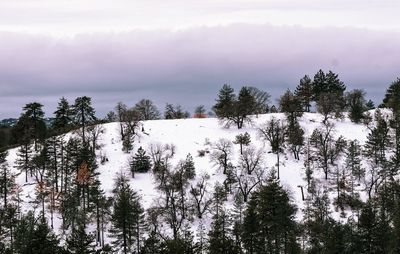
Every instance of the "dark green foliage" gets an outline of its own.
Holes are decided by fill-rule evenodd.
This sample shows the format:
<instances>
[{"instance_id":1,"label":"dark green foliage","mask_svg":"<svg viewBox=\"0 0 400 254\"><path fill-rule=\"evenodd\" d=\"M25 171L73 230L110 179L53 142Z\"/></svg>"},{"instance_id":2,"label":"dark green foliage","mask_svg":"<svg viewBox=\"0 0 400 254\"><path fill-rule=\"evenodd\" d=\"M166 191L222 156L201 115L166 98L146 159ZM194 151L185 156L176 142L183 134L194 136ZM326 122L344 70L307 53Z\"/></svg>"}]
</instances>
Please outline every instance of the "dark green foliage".
<instances>
[{"instance_id":1,"label":"dark green foliage","mask_svg":"<svg viewBox=\"0 0 400 254\"><path fill-rule=\"evenodd\" d=\"M240 89L236 108L236 115L241 116L242 120L240 128L243 126L243 122L246 117L247 116L253 114L256 112L257 104L255 97L253 96L249 87L244 86Z\"/></svg>"},{"instance_id":2,"label":"dark green foliage","mask_svg":"<svg viewBox=\"0 0 400 254\"><path fill-rule=\"evenodd\" d=\"M300 248L297 242L297 226L294 218L296 211L296 207L291 203L287 192L282 187L276 179L270 178L267 183L256 192L253 193L246 212L243 225L243 235L242 235L244 247L249 253L300 253Z\"/></svg>"},{"instance_id":3,"label":"dark green foliage","mask_svg":"<svg viewBox=\"0 0 400 254\"><path fill-rule=\"evenodd\" d=\"M164 118L167 119L182 119L189 118L190 114L189 112L185 111L184 112L182 108L180 105L166 104L165 110L164 113Z\"/></svg>"},{"instance_id":4,"label":"dark green foliage","mask_svg":"<svg viewBox=\"0 0 400 254\"><path fill-rule=\"evenodd\" d=\"M29 213L21 218L17 225L15 229L15 233L14 250L16 253L27 254L34 254L38 253L49 254L54 254L59 253L58 240L54 234L48 226L46 221L42 222L33 216L33 212L29 212Z\"/></svg>"},{"instance_id":5,"label":"dark green foliage","mask_svg":"<svg viewBox=\"0 0 400 254\"><path fill-rule=\"evenodd\" d=\"M84 97L79 97L75 99L75 102L72 108L73 115L74 117L73 119L76 125L77 124L81 129L82 127L82 139L83 143L86 143L86 135L85 133L87 125L94 123L96 121L95 110L92 106L91 98L86 96L82 96Z\"/></svg>"},{"instance_id":6,"label":"dark green foliage","mask_svg":"<svg viewBox=\"0 0 400 254\"><path fill-rule=\"evenodd\" d=\"M219 213L215 215L208 235L209 237L208 254L233 254L240 253L240 250L236 248L235 243L230 231L230 219L228 215L225 211L221 210Z\"/></svg>"},{"instance_id":7,"label":"dark green foliage","mask_svg":"<svg viewBox=\"0 0 400 254\"><path fill-rule=\"evenodd\" d=\"M281 112L285 113L290 123L298 119L297 118L302 116L303 112L303 107L301 102L299 98L293 94L290 90L287 90L280 98L279 103Z\"/></svg>"},{"instance_id":8,"label":"dark green foliage","mask_svg":"<svg viewBox=\"0 0 400 254\"><path fill-rule=\"evenodd\" d=\"M320 69L314 76L313 87L314 99L317 103L317 110L325 116L324 122L326 121L329 115L333 113L337 117L341 117L341 113L345 107L344 92L346 89L346 87L342 81L338 78L338 75L330 71L326 74Z\"/></svg>"},{"instance_id":9,"label":"dark green foliage","mask_svg":"<svg viewBox=\"0 0 400 254\"><path fill-rule=\"evenodd\" d=\"M221 89L220 89L216 103L213 107L214 112L216 113L217 117L221 119L230 117L234 115L235 109L234 111L234 106L236 102L236 97L234 93L234 89L230 86L226 84L225 83Z\"/></svg>"},{"instance_id":10,"label":"dark green foliage","mask_svg":"<svg viewBox=\"0 0 400 254\"><path fill-rule=\"evenodd\" d=\"M29 181L28 180L28 172L32 178L33 174L33 165L32 160L33 156L32 154L33 152L30 143L24 143L26 144L21 145L19 149L17 151L16 168L20 170L21 172L25 172L25 182Z\"/></svg>"},{"instance_id":11,"label":"dark green foliage","mask_svg":"<svg viewBox=\"0 0 400 254\"><path fill-rule=\"evenodd\" d=\"M335 93L324 93L319 96L319 100L317 102L317 109L318 113L322 114L324 117L323 123L327 122L329 118L333 117L337 118L341 118L343 117L342 112L343 111L345 106L345 102L344 97L339 95Z\"/></svg>"},{"instance_id":12,"label":"dark green foliage","mask_svg":"<svg viewBox=\"0 0 400 254\"><path fill-rule=\"evenodd\" d=\"M387 122L384 118L378 109L375 113L375 118L376 126L369 131L371 132L367 135L367 139L364 150L365 150L365 154L374 164L378 166L382 166L386 161L386 156L387 149L390 144L389 127Z\"/></svg>"},{"instance_id":13,"label":"dark green foliage","mask_svg":"<svg viewBox=\"0 0 400 254\"><path fill-rule=\"evenodd\" d=\"M297 86L295 91L294 94L298 99L300 102L302 106L304 111L309 112L311 107L311 103L313 100L313 83L309 76L305 75L300 81L299 85Z\"/></svg>"},{"instance_id":14,"label":"dark green foliage","mask_svg":"<svg viewBox=\"0 0 400 254\"><path fill-rule=\"evenodd\" d=\"M346 93L346 102L349 112L349 117L352 121L359 124L364 117L363 113L367 110L365 98L365 93L364 91L359 89L356 89Z\"/></svg>"},{"instance_id":15,"label":"dark green foliage","mask_svg":"<svg viewBox=\"0 0 400 254\"><path fill-rule=\"evenodd\" d=\"M230 87L230 86L225 84L219 92L218 98L215 105L214 104L213 109L219 119L225 121L225 125L228 127L234 123L238 128L238 129L242 128L245 122L250 120L249 115L257 113L257 102L255 97L253 96L252 91L249 87L242 87L236 99L233 88Z\"/></svg>"},{"instance_id":16,"label":"dark green foliage","mask_svg":"<svg viewBox=\"0 0 400 254\"><path fill-rule=\"evenodd\" d=\"M63 97L62 97L59 102L56 110L54 113L55 117L53 122L52 127L57 134L66 132L66 131L70 130L70 129L72 122L72 111L68 101Z\"/></svg>"},{"instance_id":17,"label":"dark green foliage","mask_svg":"<svg viewBox=\"0 0 400 254\"><path fill-rule=\"evenodd\" d=\"M140 146L136 153L133 157L130 163L130 166L132 174L134 177L134 172L144 173L148 172L151 168L152 167L151 163L150 156L146 155L146 151L141 147Z\"/></svg>"},{"instance_id":18,"label":"dark green foliage","mask_svg":"<svg viewBox=\"0 0 400 254\"><path fill-rule=\"evenodd\" d=\"M368 100L365 105L366 109L366 110L370 110L375 109L375 105L373 101L372 100Z\"/></svg>"},{"instance_id":19,"label":"dark green foliage","mask_svg":"<svg viewBox=\"0 0 400 254\"><path fill-rule=\"evenodd\" d=\"M13 127L12 132L12 136L15 143L22 144L27 143L33 140L35 145L35 151L39 150L38 149L38 142L43 141L46 136L46 132L47 128L43 118L44 118L43 105L36 102L26 104L23 108L23 112L18 120L17 124Z\"/></svg>"},{"instance_id":20,"label":"dark green foliage","mask_svg":"<svg viewBox=\"0 0 400 254\"><path fill-rule=\"evenodd\" d=\"M338 74L336 74L331 71L325 74L322 70L319 70L315 75L314 77L313 84L314 100L318 101L320 96L321 95L327 93L333 93L337 95L338 96L343 96L343 94L346 89L346 87L344 83L338 78Z\"/></svg>"},{"instance_id":21,"label":"dark green foliage","mask_svg":"<svg viewBox=\"0 0 400 254\"><path fill-rule=\"evenodd\" d=\"M14 174L12 174L9 166L6 159L8 155L7 151L3 152L0 152L0 205L2 202L2 207L5 208L8 206L8 203L12 195L12 190L15 186L15 178Z\"/></svg>"},{"instance_id":22,"label":"dark green foliage","mask_svg":"<svg viewBox=\"0 0 400 254\"><path fill-rule=\"evenodd\" d=\"M383 100L383 106L390 108L394 111L398 111L400 108L400 80L398 77L389 87L386 92L385 96Z\"/></svg>"},{"instance_id":23,"label":"dark green foliage","mask_svg":"<svg viewBox=\"0 0 400 254\"><path fill-rule=\"evenodd\" d=\"M243 146L248 146L250 144L251 140L251 138L248 132L243 133L245 134L238 134L235 138L234 144L239 144L240 146L240 153L243 154Z\"/></svg>"},{"instance_id":24,"label":"dark green foliage","mask_svg":"<svg viewBox=\"0 0 400 254\"><path fill-rule=\"evenodd\" d=\"M288 126L286 130L287 141L289 145L289 149L293 152L294 158L298 160L300 159L300 153L304 144L304 132L297 120L290 121Z\"/></svg>"},{"instance_id":25,"label":"dark green foliage","mask_svg":"<svg viewBox=\"0 0 400 254\"><path fill-rule=\"evenodd\" d=\"M361 159L362 152L361 147L358 141L354 140L349 142L347 147L346 154L345 164L346 166L350 171L352 175L360 181L362 176L365 174L365 169L363 169L361 165L362 157Z\"/></svg>"},{"instance_id":26,"label":"dark green foliage","mask_svg":"<svg viewBox=\"0 0 400 254\"><path fill-rule=\"evenodd\" d=\"M70 253L79 254L88 254L95 253L94 247L94 243L95 237L93 234L89 233L86 232L85 227L83 224L79 224L77 228L73 230L66 240L67 246L67 248Z\"/></svg>"},{"instance_id":27,"label":"dark green foliage","mask_svg":"<svg viewBox=\"0 0 400 254\"><path fill-rule=\"evenodd\" d=\"M115 249L124 251L122 253L130 253L135 249L138 253L142 245L141 241L142 239L142 234L144 215L143 216L144 211L140 203L139 195L133 191L129 185L128 180L124 175L119 175L115 184L113 210L111 217L112 227L110 231L112 237L115 239L113 243Z\"/></svg>"},{"instance_id":28,"label":"dark green foliage","mask_svg":"<svg viewBox=\"0 0 400 254\"><path fill-rule=\"evenodd\" d=\"M11 136L11 132L12 128L7 126L1 126L0 124L0 151L4 150L5 149L9 146L11 145L12 138Z\"/></svg>"}]
</instances>

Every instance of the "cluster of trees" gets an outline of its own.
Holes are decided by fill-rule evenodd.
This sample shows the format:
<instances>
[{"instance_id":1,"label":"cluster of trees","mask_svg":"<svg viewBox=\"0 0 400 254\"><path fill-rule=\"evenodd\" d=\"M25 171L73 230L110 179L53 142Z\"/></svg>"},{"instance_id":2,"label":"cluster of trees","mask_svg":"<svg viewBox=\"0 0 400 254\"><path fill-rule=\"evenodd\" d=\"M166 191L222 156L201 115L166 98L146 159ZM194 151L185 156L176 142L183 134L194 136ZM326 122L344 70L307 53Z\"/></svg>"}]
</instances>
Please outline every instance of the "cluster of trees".
<instances>
[{"instance_id":1,"label":"cluster of trees","mask_svg":"<svg viewBox=\"0 0 400 254\"><path fill-rule=\"evenodd\" d=\"M0 253L180 253L184 254L203 253L398 253L400 249L400 185L398 181L400 161L400 79L392 82L381 105L391 109L390 115L378 109L371 116L366 110L374 106L365 100L365 93L360 90L345 92L346 88L335 73L319 71L312 80L306 75L293 93L289 90L279 99L279 110L285 113L286 119L273 118L258 127L259 136L276 157L276 165L266 168L265 151L254 146L250 135L246 132L237 135L234 140L221 139L209 144L209 158L224 177L221 183L211 183L209 174L198 174L191 154L173 165L176 147L172 144L153 144L145 150L142 146L132 152L141 120L160 119L160 113L150 100L141 100L132 109L119 102L114 112L107 114L108 121L119 121L123 150L132 154L129 164L132 175L117 174L112 193L105 195L99 180L98 163L108 163L104 158L95 157L101 147L97 142L103 131L97 119L89 97L79 97L71 107L66 99L60 99L51 129L44 124L42 105L38 103L27 103L17 123L11 130L12 141L19 145L15 165L19 172L24 174L25 181L35 185L33 211L26 212L22 203L21 188L14 180L17 176L7 163L8 152L0 149ZM217 116L228 126L233 124L240 130L249 119L249 115L277 111L269 103L269 94L252 87L242 87L237 97L230 86L224 85L213 108ZM304 184L299 183L303 198L302 218L295 219L298 210L290 193L280 183L280 167L287 156L303 162ZM331 117L341 117L345 110L349 110L349 116L354 122L367 124L369 131L365 144L334 135L335 127ZM154 205L144 210L139 194L132 189L129 183L136 173L152 173L159 194ZM299 122L302 114L311 110L313 102L324 117L320 126L307 137ZM190 116L179 107L167 104L164 118L184 118ZM54 220L61 218L61 234L56 234ZM196 110L197 117L204 117L205 109L200 105ZM341 213L341 222L334 218L335 211ZM71 130L75 130L76 135L64 135ZM235 161L235 149L241 153ZM363 191L367 199L359 197Z\"/></svg>"},{"instance_id":2,"label":"cluster of trees","mask_svg":"<svg viewBox=\"0 0 400 254\"><path fill-rule=\"evenodd\" d=\"M368 110L375 108L372 100L366 101L365 97L366 93L363 90L357 89L347 92L345 84L338 78L338 74L332 72L324 73L321 69L315 74L313 79L306 75L300 81L294 92L288 90L280 97L278 110L274 105L269 107L269 94L252 87L242 87L238 96L235 95L233 88L226 84L220 89L216 103L213 107L214 113L224 122L226 126L235 125L240 129L244 123L251 121L250 115L255 115L269 112L274 113L279 111L284 112L290 115L291 120L302 115L303 112L310 112L315 103L317 112L323 114L325 122L332 117L343 118L343 112L348 111L350 119L356 123L361 122L365 117L363 113Z\"/></svg>"}]
</instances>

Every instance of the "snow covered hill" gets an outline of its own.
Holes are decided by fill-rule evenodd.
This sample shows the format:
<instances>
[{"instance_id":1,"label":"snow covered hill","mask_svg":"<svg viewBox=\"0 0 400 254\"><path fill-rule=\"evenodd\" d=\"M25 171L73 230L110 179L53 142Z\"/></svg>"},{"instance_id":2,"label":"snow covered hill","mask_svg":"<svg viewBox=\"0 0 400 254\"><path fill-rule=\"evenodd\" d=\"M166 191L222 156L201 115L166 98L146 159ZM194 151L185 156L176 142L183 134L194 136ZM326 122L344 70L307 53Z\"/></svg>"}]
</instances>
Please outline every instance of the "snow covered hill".
<instances>
[{"instance_id":1,"label":"snow covered hill","mask_svg":"<svg viewBox=\"0 0 400 254\"><path fill-rule=\"evenodd\" d=\"M107 195L111 195L115 176L119 172L125 172L130 176L129 158L141 146L147 151L152 144L175 144L176 152L171 162L175 166L180 160L184 160L189 153L193 156L197 177L206 171L210 176L210 184L224 181L225 175L211 162L210 155L213 149L213 145L220 139L235 140L235 135L247 132L251 135L251 146L261 149L264 154L264 170L268 171L276 167L276 155L272 153L270 145L261 138L258 129L263 124L272 118L283 119L285 114L277 113L256 116L252 116L252 123L239 130L235 127L225 128L216 118L168 120L143 121L143 129L135 139L134 146L131 154L123 152L121 139L119 133L119 123L109 123L101 126L103 130L98 142L102 146L97 152L99 178L102 186ZM294 159L292 153L286 150L281 158L280 171L280 179L282 184L291 194L293 200L299 209L297 218L301 219L301 209L304 204L299 186L305 186L305 174L303 156L298 161ZM157 200L159 194L155 187L155 181L151 172L135 174L135 178L131 178L131 186L142 196L142 203L145 208L151 207ZM17 148L9 151L8 161L13 171L19 174L16 181L22 188L21 197L23 201L22 209L26 212L35 208L34 200L36 183L33 177L25 184L25 174L16 171L15 166ZM347 117L342 120L331 120L335 126L335 137L342 135L347 141L356 139L363 144L369 131L365 125L352 123ZM305 113L299 120L300 124L305 131L305 138L309 137L315 128L322 127L322 116L315 113ZM325 181L322 170L317 170L315 174L323 186L330 189L330 181ZM240 154L239 145L234 145L233 165L237 164ZM54 230L60 230L60 216L56 216ZM104 164L100 163L101 157L108 158ZM205 151L205 156L199 156L199 151ZM196 220L193 224L193 230L196 230ZM340 220L339 212L334 216ZM331 196L336 195L332 189ZM207 215L208 220L208 224L211 216ZM66 138L75 134L68 134Z\"/></svg>"}]
</instances>

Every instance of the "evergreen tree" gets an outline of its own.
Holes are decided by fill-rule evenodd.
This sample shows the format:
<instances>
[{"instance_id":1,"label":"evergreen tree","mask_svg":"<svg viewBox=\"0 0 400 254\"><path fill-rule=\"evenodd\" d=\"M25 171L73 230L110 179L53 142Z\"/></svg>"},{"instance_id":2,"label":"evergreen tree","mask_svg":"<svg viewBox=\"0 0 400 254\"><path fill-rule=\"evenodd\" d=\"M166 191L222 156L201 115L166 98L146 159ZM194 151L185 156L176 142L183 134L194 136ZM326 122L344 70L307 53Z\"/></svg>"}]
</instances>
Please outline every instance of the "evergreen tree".
<instances>
[{"instance_id":1,"label":"evergreen tree","mask_svg":"<svg viewBox=\"0 0 400 254\"><path fill-rule=\"evenodd\" d=\"M400 108L400 78L397 78L394 82L393 81L387 90L385 96L383 100L383 106L387 107L393 110L394 111L398 111Z\"/></svg>"},{"instance_id":2,"label":"evergreen tree","mask_svg":"<svg viewBox=\"0 0 400 254\"><path fill-rule=\"evenodd\" d=\"M373 101L372 100L368 100L365 105L366 109L366 110L370 110L375 109L375 105Z\"/></svg>"},{"instance_id":3,"label":"evergreen tree","mask_svg":"<svg viewBox=\"0 0 400 254\"><path fill-rule=\"evenodd\" d=\"M119 175L116 181L114 191L115 199L114 197L113 211L111 217L112 227L110 232L115 240L113 243L116 249L120 249L125 253L131 253L134 248L139 253L142 243L143 216L144 211L142 207L137 193L132 190L128 183L128 179L123 175Z\"/></svg>"},{"instance_id":4,"label":"evergreen tree","mask_svg":"<svg viewBox=\"0 0 400 254\"><path fill-rule=\"evenodd\" d=\"M28 182L28 172L32 178L33 174L33 169L32 160L33 156L32 154L33 152L30 144L28 143L24 143L26 144L21 145L19 149L17 151L17 158L15 163L15 167L22 172L24 171L25 173L25 182Z\"/></svg>"},{"instance_id":5,"label":"evergreen tree","mask_svg":"<svg viewBox=\"0 0 400 254\"><path fill-rule=\"evenodd\" d=\"M289 123L297 120L297 118L302 116L303 112L303 108L301 102L298 97L297 97L289 90L287 90L280 98L279 103L281 112L285 113L289 121Z\"/></svg>"},{"instance_id":6,"label":"evergreen tree","mask_svg":"<svg viewBox=\"0 0 400 254\"><path fill-rule=\"evenodd\" d=\"M231 117L235 113L234 106L236 103L236 97L234 91L234 89L230 86L226 84L225 83L221 89L220 89L216 103L213 107L213 109L215 113L219 119L223 119Z\"/></svg>"},{"instance_id":7,"label":"evergreen tree","mask_svg":"<svg viewBox=\"0 0 400 254\"><path fill-rule=\"evenodd\" d=\"M297 86L295 91L294 94L298 99L300 101L303 108L305 112L310 112L311 104L313 100L313 83L309 76L305 75L300 81L299 85Z\"/></svg>"},{"instance_id":8,"label":"evergreen tree","mask_svg":"<svg viewBox=\"0 0 400 254\"><path fill-rule=\"evenodd\" d=\"M54 113L55 117L54 118L54 122L52 123L52 127L56 133L63 133L69 130L72 120L72 115L71 108L68 101L63 97L62 97L59 102L56 110Z\"/></svg>"},{"instance_id":9,"label":"evergreen tree","mask_svg":"<svg viewBox=\"0 0 400 254\"><path fill-rule=\"evenodd\" d=\"M240 153L243 154L243 146L248 146L250 144L251 140L250 134L247 132L243 133L245 134L239 134L235 136L235 141L232 143L237 144L241 145L240 146Z\"/></svg>"},{"instance_id":10,"label":"evergreen tree","mask_svg":"<svg viewBox=\"0 0 400 254\"><path fill-rule=\"evenodd\" d=\"M349 169L352 175L352 192L354 189L354 180L356 180L360 182L365 173L365 169L364 168L363 169L361 164L362 158L361 159L362 151L361 146L357 140L349 141L346 151L345 165L347 169Z\"/></svg>"},{"instance_id":11,"label":"evergreen tree","mask_svg":"<svg viewBox=\"0 0 400 254\"><path fill-rule=\"evenodd\" d=\"M365 93L364 91L359 89L356 89L346 93L346 103L349 110L349 117L352 121L356 123L360 123L364 116L363 114L366 109Z\"/></svg>"},{"instance_id":12,"label":"evergreen tree","mask_svg":"<svg viewBox=\"0 0 400 254\"><path fill-rule=\"evenodd\" d=\"M92 106L91 98L86 96L82 96L84 97L79 97L75 99L75 102L72 108L73 110L73 114L75 123L81 128L82 128L82 143L85 144L86 142L85 134L87 125L88 125L96 121L95 113L95 109Z\"/></svg>"},{"instance_id":13,"label":"evergreen tree","mask_svg":"<svg viewBox=\"0 0 400 254\"><path fill-rule=\"evenodd\" d=\"M304 144L304 131L301 127L297 120L293 120L295 121L290 121L286 131L287 131L286 135L290 150L292 151L295 159L299 160L300 158L300 153Z\"/></svg>"},{"instance_id":14,"label":"evergreen tree","mask_svg":"<svg viewBox=\"0 0 400 254\"><path fill-rule=\"evenodd\" d=\"M151 163L150 156L146 155L146 151L141 147L140 146L136 153L131 160L130 165L130 166L133 178L134 176L134 172L144 173L148 172L151 168L152 167Z\"/></svg>"},{"instance_id":15,"label":"evergreen tree","mask_svg":"<svg viewBox=\"0 0 400 254\"><path fill-rule=\"evenodd\" d=\"M182 119L189 118L190 114L189 112L183 110L181 106L179 105L174 105L167 103L165 108L164 117L166 119Z\"/></svg>"},{"instance_id":16,"label":"evergreen tree","mask_svg":"<svg viewBox=\"0 0 400 254\"><path fill-rule=\"evenodd\" d=\"M375 117L376 127L372 128L370 132L367 136L367 140L365 144L364 150L366 156L373 161L375 166L382 166L386 161L386 153L388 148L390 144L389 127L388 122L384 118L379 109L375 113Z\"/></svg>"},{"instance_id":17,"label":"evergreen tree","mask_svg":"<svg viewBox=\"0 0 400 254\"><path fill-rule=\"evenodd\" d=\"M12 189L14 188L15 184L15 176L12 174L6 159L8 155L8 151L1 152L0 150L0 201L1 199L0 204L2 203L2 207L3 209L7 208L10 199L12 195Z\"/></svg>"},{"instance_id":18,"label":"evergreen tree","mask_svg":"<svg viewBox=\"0 0 400 254\"><path fill-rule=\"evenodd\" d=\"M79 254L88 254L95 253L94 246L94 242L95 236L92 234L86 232L84 224L80 223L79 224L75 230L73 230L66 240L67 249L70 253Z\"/></svg>"},{"instance_id":19,"label":"evergreen tree","mask_svg":"<svg viewBox=\"0 0 400 254\"><path fill-rule=\"evenodd\" d=\"M223 209L218 214L214 215L213 221L208 236L209 236L208 253L211 254L233 254L240 253L238 249L236 248L234 240L231 235L230 228L230 219L227 213Z\"/></svg>"},{"instance_id":20,"label":"evergreen tree","mask_svg":"<svg viewBox=\"0 0 400 254\"><path fill-rule=\"evenodd\" d=\"M39 223L35 225L35 228L32 237L32 238L28 240L31 241L32 247L31 252L32 254L36 253L47 254L55 254L60 253L59 242L59 241L54 233L49 227L46 221Z\"/></svg>"},{"instance_id":21,"label":"evergreen tree","mask_svg":"<svg viewBox=\"0 0 400 254\"><path fill-rule=\"evenodd\" d=\"M252 94L252 90L248 87L242 87L237 98L233 90L230 86L225 84L219 92L218 98L216 103L213 107L213 109L216 114L218 118L224 121L226 126L228 127L234 123L240 130L246 121L250 121L249 115L256 113L257 109L257 103L255 98Z\"/></svg>"},{"instance_id":22,"label":"evergreen tree","mask_svg":"<svg viewBox=\"0 0 400 254\"><path fill-rule=\"evenodd\" d=\"M297 232L297 226L294 219L296 211L296 207L291 203L288 193L282 187L276 179L270 178L266 185L260 187L258 191L253 194L252 199L245 214L243 236L244 246L249 253L300 253L300 248L296 242Z\"/></svg>"},{"instance_id":23,"label":"evergreen tree","mask_svg":"<svg viewBox=\"0 0 400 254\"><path fill-rule=\"evenodd\" d=\"M35 151L39 150L38 149L38 142L44 140L46 136L46 126L44 120L44 113L42 108L43 106L42 104L35 102L26 104L23 108L23 112L15 125L12 130L12 134L14 138L15 143L22 144L28 143L33 140L35 147Z\"/></svg>"}]
</instances>

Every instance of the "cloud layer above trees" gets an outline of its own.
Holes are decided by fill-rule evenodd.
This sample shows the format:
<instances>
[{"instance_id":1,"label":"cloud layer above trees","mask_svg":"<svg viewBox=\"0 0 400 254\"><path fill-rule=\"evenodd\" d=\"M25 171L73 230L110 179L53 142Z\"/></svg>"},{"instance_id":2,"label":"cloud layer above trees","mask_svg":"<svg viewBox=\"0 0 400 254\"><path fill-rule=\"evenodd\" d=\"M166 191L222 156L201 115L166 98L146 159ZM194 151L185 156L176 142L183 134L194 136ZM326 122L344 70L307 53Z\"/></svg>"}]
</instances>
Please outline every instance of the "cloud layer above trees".
<instances>
[{"instance_id":1,"label":"cloud layer above trees","mask_svg":"<svg viewBox=\"0 0 400 254\"><path fill-rule=\"evenodd\" d=\"M0 50L0 118L18 116L21 107L27 102L38 101L45 105L47 115L51 114L59 98L65 96L71 99L83 95L91 96L100 115L112 109L119 100L131 105L143 97L152 99L162 108L166 102L183 104L184 108L191 110L198 104L212 105L218 90L226 82L237 88L243 85L251 85L270 92L275 99L288 88L294 88L304 74L314 75L319 69L336 71L349 88L362 88L366 90L369 98L380 101L387 87L399 75L398 68L400 64L400 32L369 30L350 28L304 28L296 26L282 26L234 24L229 26L201 27L175 31L160 30L83 34L65 38L57 38L43 35L7 32L0 32L1 45Z\"/></svg>"}]
</instances>

